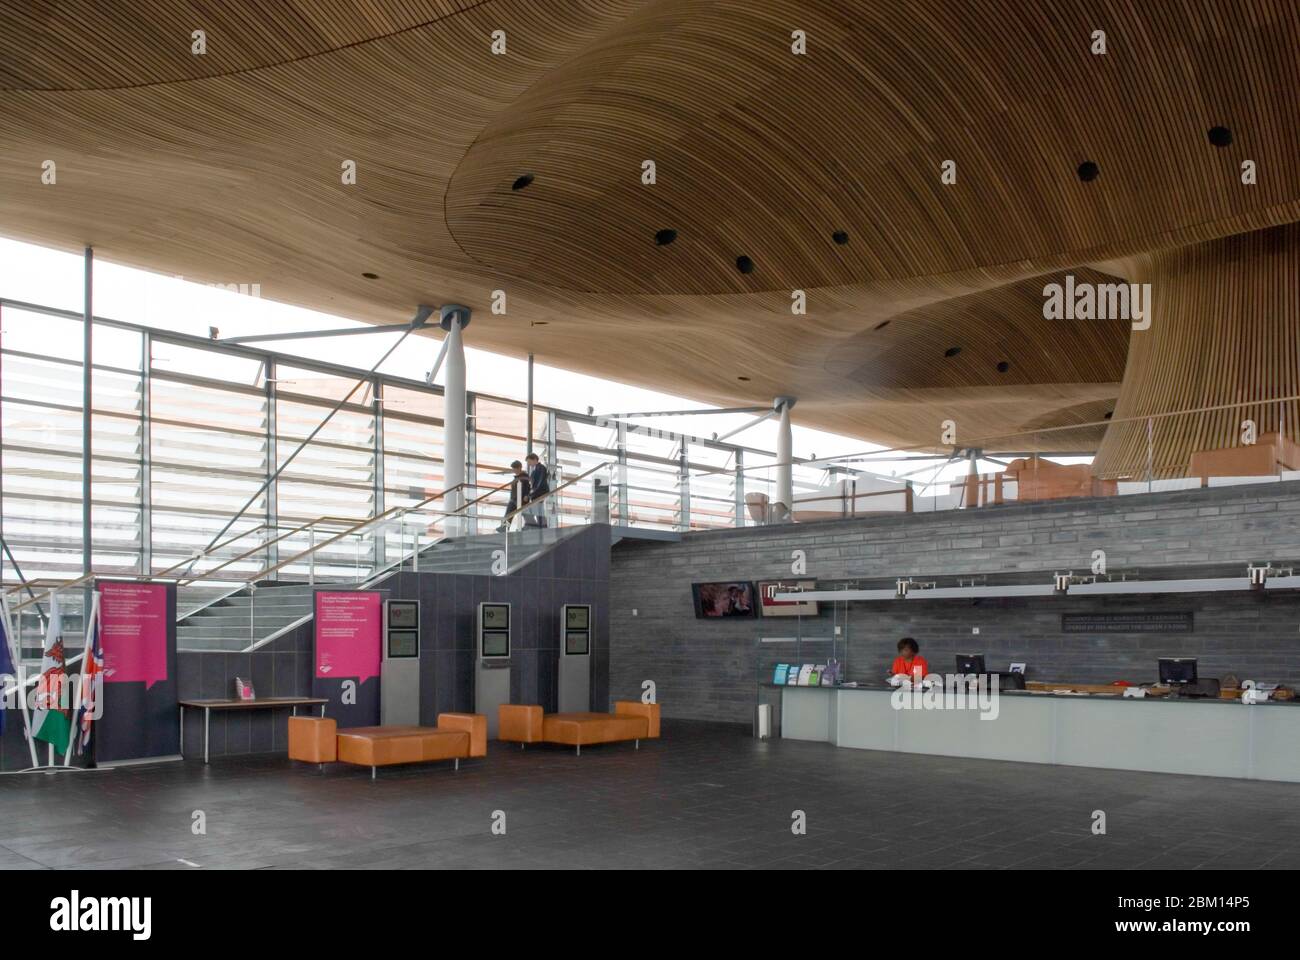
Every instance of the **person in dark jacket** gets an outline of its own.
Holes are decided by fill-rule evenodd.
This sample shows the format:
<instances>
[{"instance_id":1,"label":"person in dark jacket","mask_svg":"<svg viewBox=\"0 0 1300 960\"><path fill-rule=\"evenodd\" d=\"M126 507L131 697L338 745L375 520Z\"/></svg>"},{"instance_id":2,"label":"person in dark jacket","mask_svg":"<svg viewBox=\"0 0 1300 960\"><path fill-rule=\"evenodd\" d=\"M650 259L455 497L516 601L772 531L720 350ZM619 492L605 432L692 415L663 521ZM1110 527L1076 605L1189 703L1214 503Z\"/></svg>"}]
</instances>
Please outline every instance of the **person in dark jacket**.
<instances>
[{"instance_id":1,"label":"person in dark jacket","mask_svg":"<svg viewBox=\"0 0 1300 960\"><path fill-rule=\"evenodd\" d=\"M529 453L526 458L531 500L537 500L549 492L548 470L545 464L541 462L539 455L535 453ZM531 508L526 515L525 524L540 527L547 527L547 520L545 514L546 502L542 501Z\"/></svg>"},{"instance_id":2,"label":"person in dark jacket","mask_svg":"<svg viewBox=\"0 0 1300 960\"><path fill-rule=\"evenodd\" d=\"M530 486L528 476L524 471L520 461L516 460L511 462L512 475L509 500L507 506L505 515L496 532L506 532L510 515L520 507L528 503L530 498Z\"/></svg>"}]
</instances>

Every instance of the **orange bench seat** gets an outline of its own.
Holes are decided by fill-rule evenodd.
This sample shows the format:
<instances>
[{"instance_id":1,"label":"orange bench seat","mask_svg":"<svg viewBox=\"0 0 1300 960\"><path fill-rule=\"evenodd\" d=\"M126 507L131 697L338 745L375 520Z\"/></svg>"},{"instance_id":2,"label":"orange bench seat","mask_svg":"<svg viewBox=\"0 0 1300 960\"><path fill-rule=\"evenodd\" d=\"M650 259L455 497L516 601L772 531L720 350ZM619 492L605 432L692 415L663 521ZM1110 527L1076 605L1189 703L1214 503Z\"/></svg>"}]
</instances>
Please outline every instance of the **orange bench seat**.
<instances>
[{"instance_id":1,"label":"orange bench seat","mask_svg":"<svg viewBox=\"0 0 1300 960\"><path fill-rule=\"evenodd\" d=\"M639 745L639 740L658 738L660 734L659 704L645 704L634 701L616 701L613 713L576 712L545 715L540 705L500 705L499 711L498 739L522 744L544 742L575 747L580 755L581 746L632 740Z\"/></svg>"},{"instance_id":2,"label":"orange bench seat","mask_svg":"<svg viewBox=\"0 0 1300 960\"><path fill-rule=\"evenodd\" d=\"M459 759L486 756L486 717L478 714L443 713L439 715L437 727L411 726L375 726L337 730L332 718L290 717L289 754L292 759L321 763L336 761L371 767L373 779L379 766L453 759L458 770Z\"/></svg>"}]
</instances>

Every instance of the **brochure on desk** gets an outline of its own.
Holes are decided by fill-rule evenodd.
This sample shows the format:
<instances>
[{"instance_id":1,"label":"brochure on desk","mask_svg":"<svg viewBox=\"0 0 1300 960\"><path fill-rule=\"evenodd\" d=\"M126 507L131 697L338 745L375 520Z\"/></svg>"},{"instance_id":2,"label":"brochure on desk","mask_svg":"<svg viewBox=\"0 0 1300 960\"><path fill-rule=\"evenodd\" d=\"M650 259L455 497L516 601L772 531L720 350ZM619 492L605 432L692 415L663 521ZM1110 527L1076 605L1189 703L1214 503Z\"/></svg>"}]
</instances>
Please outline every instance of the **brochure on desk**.
<instances>
[{"instance_id":1,"label":"brochure on desk","mask_svg":"<svg viewBox=\"0 0 1300 960\"><path fill-rule=\"evenodd\" d=\"M832 662L828 664L807 663L803 664L778 664L774 667L772 682L777 685L794 686L834 686L839 680L839 664Z\"/></svg>"}]
</instances>

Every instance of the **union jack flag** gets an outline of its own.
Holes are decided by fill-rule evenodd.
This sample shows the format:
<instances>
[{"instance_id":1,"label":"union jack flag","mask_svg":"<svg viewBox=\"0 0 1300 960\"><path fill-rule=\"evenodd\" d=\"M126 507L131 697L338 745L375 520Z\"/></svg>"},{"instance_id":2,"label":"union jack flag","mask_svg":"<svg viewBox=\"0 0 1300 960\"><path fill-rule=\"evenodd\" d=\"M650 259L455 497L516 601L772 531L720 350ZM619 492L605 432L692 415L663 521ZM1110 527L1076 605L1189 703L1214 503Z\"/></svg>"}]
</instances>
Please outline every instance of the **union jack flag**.
<instances>
[{"instance_id":1,"label":"union jack flag","mask_svg":"<svg viewBox=\"0 0 1300 960\"><path fill-rule=\"evenodd\" d=\"M100 597L97 591L93 595L91 617L89 623L89 633L84 649L81 687L76 726L76 751L79 755L84 753L89 745L102 689L104 665L100 632Z\"/></svg>"}]
</instances>

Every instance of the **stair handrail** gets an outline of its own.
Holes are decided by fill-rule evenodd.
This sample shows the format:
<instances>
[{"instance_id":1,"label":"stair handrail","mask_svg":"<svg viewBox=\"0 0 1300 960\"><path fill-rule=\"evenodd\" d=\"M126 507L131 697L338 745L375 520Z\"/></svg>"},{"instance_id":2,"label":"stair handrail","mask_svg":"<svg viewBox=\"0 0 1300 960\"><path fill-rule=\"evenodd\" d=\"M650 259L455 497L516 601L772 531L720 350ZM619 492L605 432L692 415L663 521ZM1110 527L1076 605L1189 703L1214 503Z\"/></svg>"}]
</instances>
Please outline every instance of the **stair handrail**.
<instances>
[{"instance_id":1,"label":"stair handrail","mask_svg":"<svg viewBox=\"0 0 1300 960\"><path fill-rule=\"evenodd\" d=\"M465 488L482 488L481 484L461 483L428 497L413 506L398 506L390 508L373 517L362 519L324 516L302 526L297 532L323 522L342 522L350 524L345 529L284 560L242 577L234 578L233 582L251 583L263 579L285 567L297 563L344 538L355 534L371 526L390 521L398 516L417 511L444 517L455 517L509 486L508 482L495 487L488 488L487 492L452 511L428 510L426 505L443 498L449 494ZM210 578L211 572L229 565L229 562L202 575L182 582L182 586Z\"/></svg>"}]
</instances>

